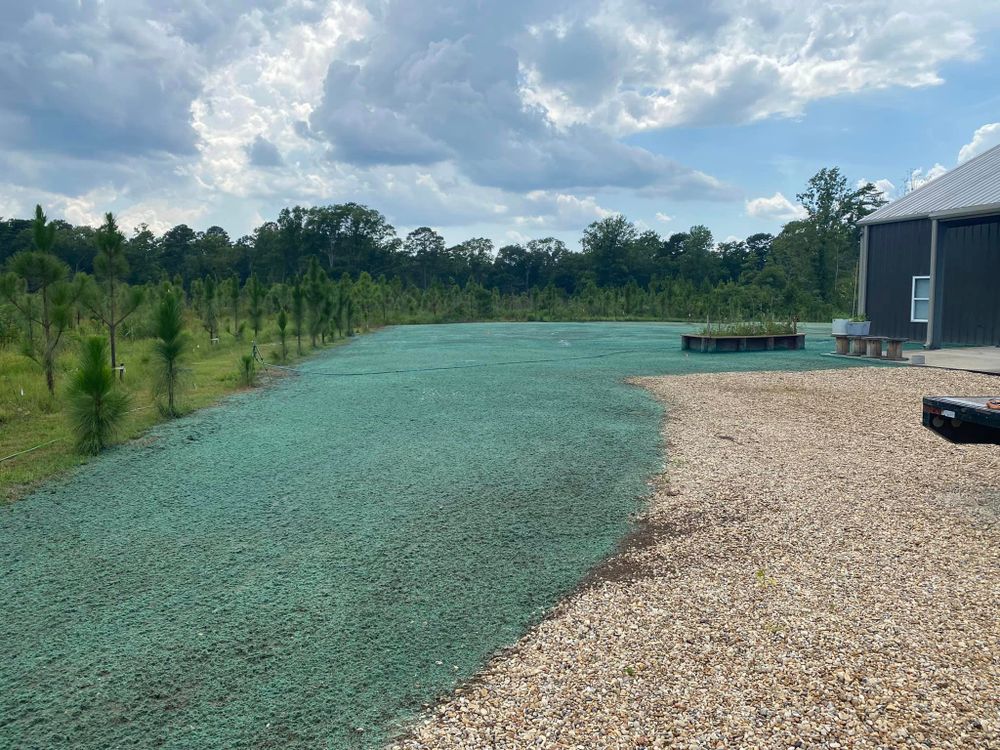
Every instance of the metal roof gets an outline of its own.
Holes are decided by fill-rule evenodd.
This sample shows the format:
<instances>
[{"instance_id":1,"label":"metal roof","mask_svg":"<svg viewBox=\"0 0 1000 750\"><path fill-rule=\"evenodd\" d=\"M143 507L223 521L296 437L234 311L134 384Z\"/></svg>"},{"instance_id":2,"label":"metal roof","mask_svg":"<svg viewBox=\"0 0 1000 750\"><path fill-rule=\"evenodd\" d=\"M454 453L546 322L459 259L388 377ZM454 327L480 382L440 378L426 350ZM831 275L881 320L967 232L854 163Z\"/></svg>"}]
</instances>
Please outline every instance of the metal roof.
<instances>
[{"instance_id":1,"label":"metal roof","mask_svg":"<svg viewBox=\"0 0 1000 750\"><path fill-rule=\"evenodd\" d=\"M996 146L969 160L902 197L884 206L861 220L859 224L872 224L923 218L955 218L985 213L1000 213L1000 146Z\"/></svg>"}]
</instances>

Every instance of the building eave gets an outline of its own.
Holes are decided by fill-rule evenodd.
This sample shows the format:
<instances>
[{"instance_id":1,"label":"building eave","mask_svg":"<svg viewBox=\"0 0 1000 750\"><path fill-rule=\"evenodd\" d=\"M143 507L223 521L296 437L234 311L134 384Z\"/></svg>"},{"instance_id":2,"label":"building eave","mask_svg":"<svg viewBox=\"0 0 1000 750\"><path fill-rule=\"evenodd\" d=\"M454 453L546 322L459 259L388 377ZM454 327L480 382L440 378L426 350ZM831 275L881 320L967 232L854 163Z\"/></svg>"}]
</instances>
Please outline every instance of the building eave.
<instances>
[{"instance_id":1,"label":"building eave","mask_svg":"<svg viewBox=\"0 0 1000 750\"><path fill-rule=\"evenodd\" d=\"M858 221L858 226L865 226L931 219L937 219L943 221L948 221L985 216L995 214L1000 214L1000 202L978 206L966 207L954 209L900 216L894 216L883 218L874 218L866 217Z\"/></svg>"}]
</instances>

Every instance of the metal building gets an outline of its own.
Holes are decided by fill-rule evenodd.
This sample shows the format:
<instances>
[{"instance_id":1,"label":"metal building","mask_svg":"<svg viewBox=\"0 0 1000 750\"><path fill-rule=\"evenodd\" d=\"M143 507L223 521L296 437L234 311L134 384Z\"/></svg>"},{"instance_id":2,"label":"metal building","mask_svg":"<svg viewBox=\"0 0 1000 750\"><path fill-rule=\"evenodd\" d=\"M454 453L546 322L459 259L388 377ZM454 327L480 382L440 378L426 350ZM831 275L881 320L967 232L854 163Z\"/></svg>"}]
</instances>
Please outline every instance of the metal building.
<instances>
[{"instance_id":1,"label":"metal building","mask_svg":"<svg viewBox=\"0 0 1000 750\"><path fill-rule=\"evenodd\" d=\"M927 348L937 348L943 343L975 345L1000 345L1000 145L966 162L861 220L862 232L859 272L859 310L870 318L872 335L903 337L925 342Z\"/></svg>"}]
</instances>

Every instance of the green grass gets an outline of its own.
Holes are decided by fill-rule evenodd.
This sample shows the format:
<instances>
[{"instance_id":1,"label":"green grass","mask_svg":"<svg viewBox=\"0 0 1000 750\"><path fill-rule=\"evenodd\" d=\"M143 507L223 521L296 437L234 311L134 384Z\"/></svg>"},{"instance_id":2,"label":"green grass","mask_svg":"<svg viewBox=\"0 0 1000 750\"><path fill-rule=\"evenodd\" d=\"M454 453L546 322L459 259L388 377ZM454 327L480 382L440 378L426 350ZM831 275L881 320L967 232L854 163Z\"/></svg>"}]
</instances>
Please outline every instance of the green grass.
<instances>
[{"instance_id":1,"label":"green grass","mask_svg":"<svg viewBox=\"0 0 1000 750\"><path fill-rule=\"evenodd\" d=\"M59 355L55 397L49 396L41 367L12 346L0 351L0 459L39 446L34 450L0 461L0 502L14 500L28 493L42 481L89 460L75 451L66 406L65 389L76 363L78 336L105 331L93 326L85 325L65 342ZM185 362L187 372L180 400L181 409L186 413L216 403L224 396L245 389L239 382L240 358L250 352L252 333L239 340L225 333L218 344L210 344L205 334L193 331L190 353ZM140 436L154 425L164 421L152 392L153 374L152 339L133 340L122 336L118 342L118 360L126 366L124 384L132 403L118 442L123 442ZM269 362L275 361L280 350L276 331L269 328L258 337L258 347ZM291 336L289 344L289 362L297 361L295 341ZM303 339L303 356L311 355L308 339ZM260 378L257 384L267 384L267 378Z\"/></svg>"},{"instance_id":2,"label":"green grass","mask_svg":"<svg viewBox=\"0 0 1000 750\"><path fill-rule=\"evenodd\" d=\"M796 326L790 321L781 321L770 319L765 320L712 323L707 324L701 329L700 334L706 336L753 336L790 335L796 332Z\"/></svg>"}]
</instances>

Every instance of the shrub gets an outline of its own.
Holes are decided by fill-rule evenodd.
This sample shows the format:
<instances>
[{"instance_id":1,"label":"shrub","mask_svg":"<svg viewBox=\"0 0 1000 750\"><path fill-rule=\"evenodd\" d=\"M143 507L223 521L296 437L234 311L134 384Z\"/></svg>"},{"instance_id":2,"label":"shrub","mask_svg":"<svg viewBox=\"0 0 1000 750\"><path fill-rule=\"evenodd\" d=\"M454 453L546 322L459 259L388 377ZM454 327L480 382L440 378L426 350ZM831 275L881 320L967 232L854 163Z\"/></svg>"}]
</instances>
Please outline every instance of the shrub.
<instances>
[{"instance_id":1,"label":"shrub","mask_svg":"<svg viewBox=\"0 0 1000 750\"><path fill-rule=\"evenodd\" d=\"M10 309L2 304L0 304L0 350L4 349L18 340L19 334L17 323Z\"/></svg>"},{"instance_id":2,"label":"shrub","mask_svg":"<svg viewBox=\"0 0 1000 750\"><path fill-rule=\"evenodd\" d=\"M240 360L239 379L239 383L245 387L253 387L256 383L256 372L255 361L252 355L243 355Z\"/></svg>"},{"instance_id":3,"label":"shrub","mask_svg":"<svg viewBox=\"0 0 1000 750\"><path fill-rule=\"evenodd\" d=\"M786 335L796 333L796 325L794 320L786 321L780 321L772 319L760 319L762 320L713 323L706 324L700 331L701 335L716 336L751 336L774 335Z\"/></svg>"},{"instance_id":4,"label":"shrub","mask_svg":"<svg viewBox=\"0 0 1000 750\"><path fill-rule=\"evenodd\" d=\"M81 341L79 367L73 375L68 388L69 408L77 448L81 453L96 454L109 445L119 430L128 406L128 395L118 388L109 361L108 341L99 336L90 336Z\"/></svg>"}]
</instances>

